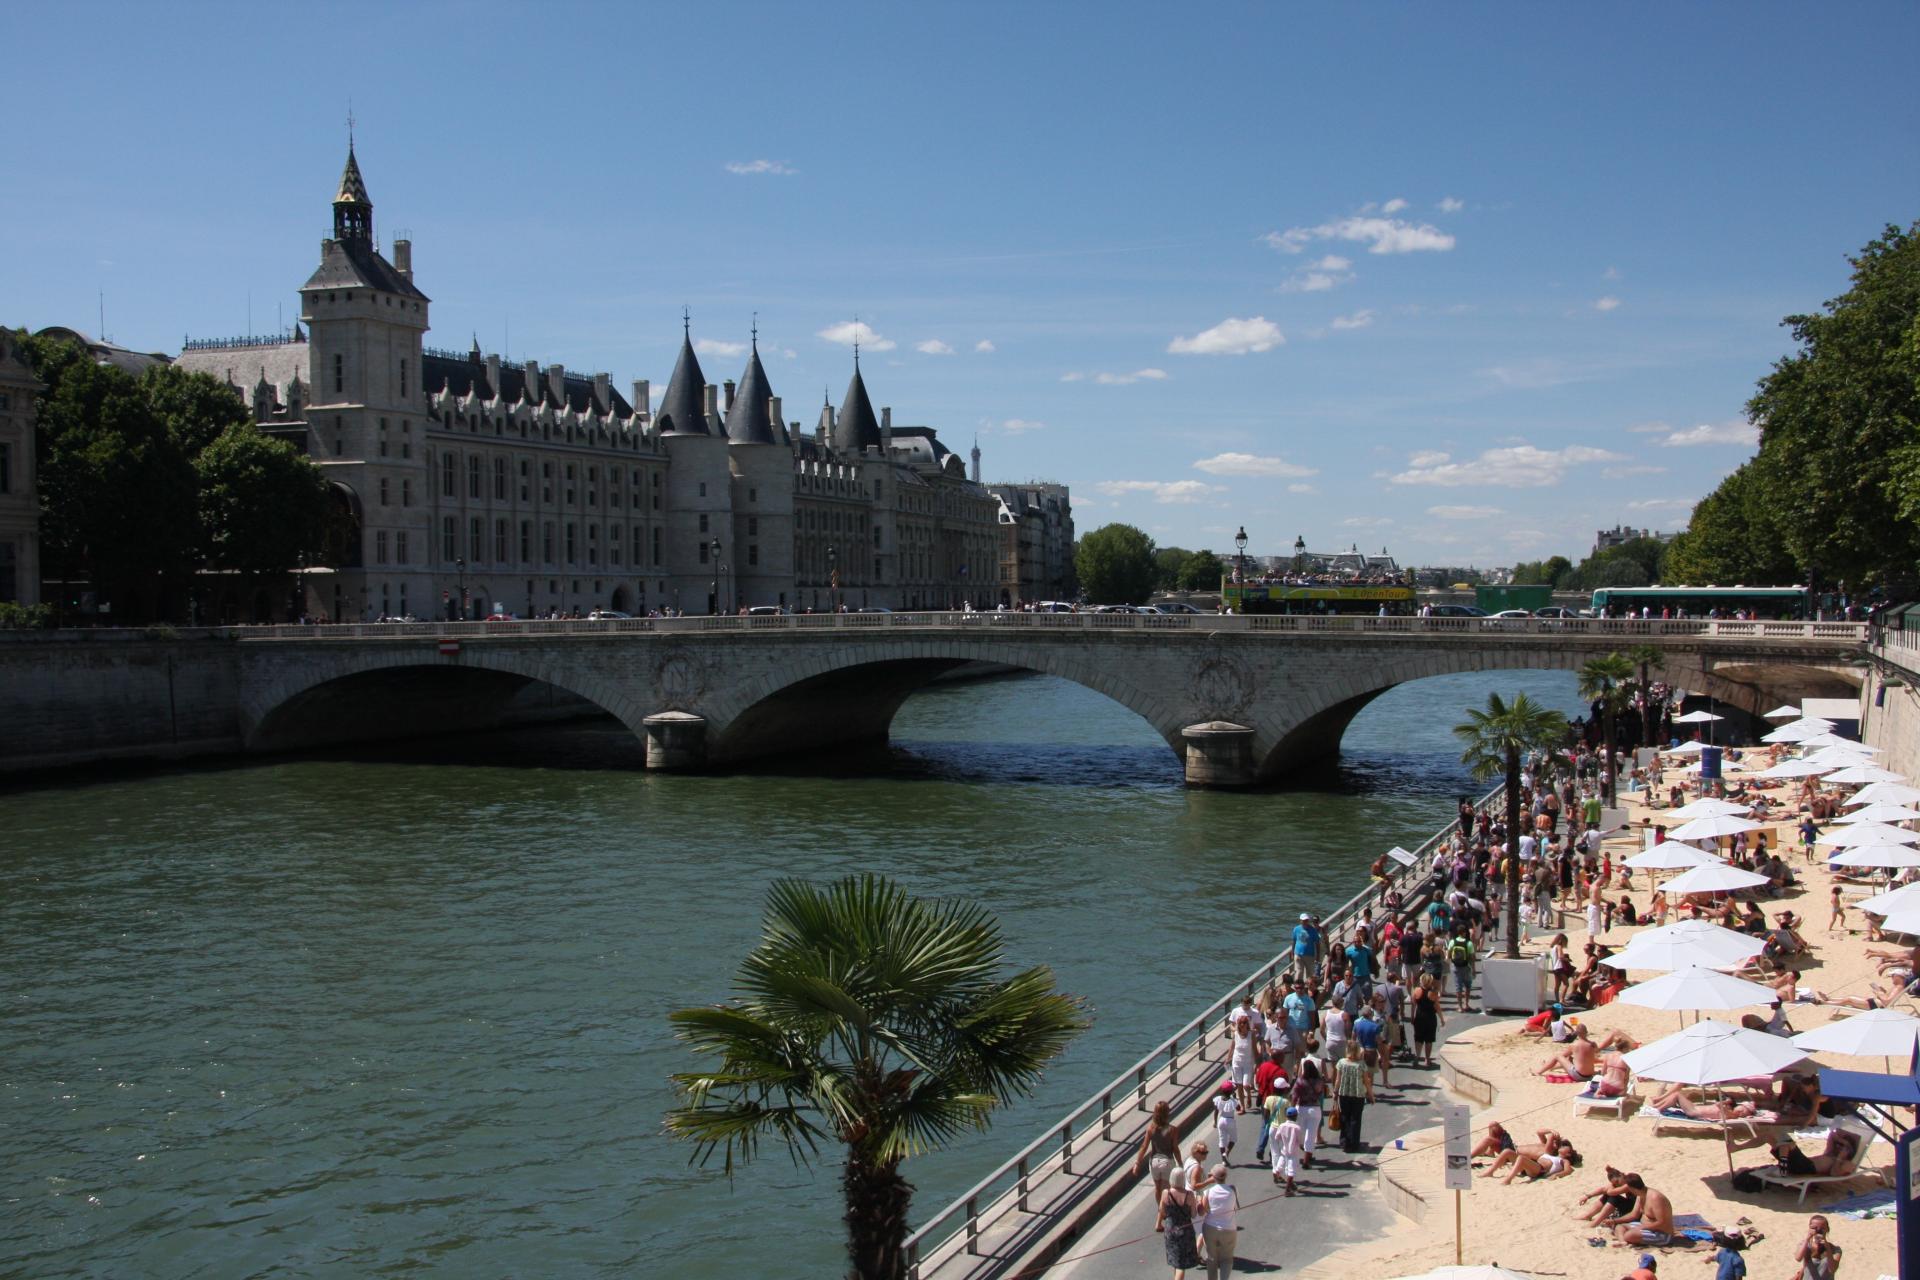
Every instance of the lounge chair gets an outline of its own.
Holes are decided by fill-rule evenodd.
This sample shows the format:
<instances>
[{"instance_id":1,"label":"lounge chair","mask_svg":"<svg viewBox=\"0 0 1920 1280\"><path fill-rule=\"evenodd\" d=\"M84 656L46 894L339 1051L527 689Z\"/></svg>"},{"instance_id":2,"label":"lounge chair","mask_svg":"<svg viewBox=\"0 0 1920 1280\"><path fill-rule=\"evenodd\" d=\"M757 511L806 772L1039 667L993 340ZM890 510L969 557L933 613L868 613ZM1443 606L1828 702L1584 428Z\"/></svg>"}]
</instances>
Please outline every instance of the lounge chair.
<instances>
[{"instance_id":1,"label":"lounge chair","mask_svg":"<svg viewBox=\"0 0 1920 1280\"><path fill-rule=\"evenodd\" d=\"M1627 1117L1629 1104L1635 1104L1641 1101L1637 1095L1638 1078L1630 1072L1623 1092L1616 1096L1603 1097L1596 1093L1600 1077L1595 1077L1587 1089L1571 1098L1574 1114L1578 1116L1590 1111L1608 1111L1623 1119Z\"/></svg>"},{"instance_id":2,"label":"lounge chair","mask_svg":"<svg viewBox=\"0 0 1920 1280\"><path fill-rule=\"evenodd\" d=\"M1664 1111L1648 1106L1641 1106L1635 1115L1650 1122L1657 1128L1701 1131L1706 1130L1733 1135L1744 1129L1747 1140L1759 1142L1757 1127L1778 1127L1782 1122L1777 1112L1769 1111L1756 1111L1753 1115L1724 1120L1700 1119Z\"/></svg>"},{"instance_id":3,"label":"lounge chair","mask_svg":"<svg viewBox=\"0 0 1920 1280\"><path fill-rule=\"evenodd\" d=\"M1757 1176L1768 1186L1799 1190L1797 1203L1803 1204L1808 1190L1815 1185L1849 1182L1863 1172L1861 1166L1875 1136L1872 1131L1856 1121L1842 1119L1835 1122L1834 1129L1851 1134L1857 1140L1854 1149L1843 1165L1830 1174L1793 1175L1777 1168L1757 1170ZM1870 1168L1863 1171L1885 1182L1885 1174L1878 1170Z\"/></svg>"}]
</instances>

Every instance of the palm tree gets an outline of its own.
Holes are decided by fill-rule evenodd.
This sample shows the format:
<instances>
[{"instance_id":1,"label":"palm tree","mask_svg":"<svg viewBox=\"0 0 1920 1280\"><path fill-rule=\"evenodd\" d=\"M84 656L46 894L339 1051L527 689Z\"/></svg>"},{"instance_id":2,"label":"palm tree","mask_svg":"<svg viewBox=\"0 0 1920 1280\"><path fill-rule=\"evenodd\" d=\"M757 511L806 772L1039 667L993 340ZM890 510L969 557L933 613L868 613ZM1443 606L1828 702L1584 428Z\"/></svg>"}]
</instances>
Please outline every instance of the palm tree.
<instances>
[{"instance_id":1,"label":"palm tree","mask_svg":"<svg viewBox=\"0 0 1920 1280\"><path fill-rule=\"evenodd\" d=\"M1654 746L1655 722L1651 676L1651 671L1663 661L1662 652L1657 647L1647 644L1640 644L1629 649L1626 656L1638 669L1638 687L1642 705L1642 746Z\"/></svg>"},{"instance_id":2,"label":"palm tree","mask_svg":"<svg viewBox=\"0 0 1920 1280\"><path fill-rule=\"evenodd\" d=\"M1535 749L1552 750L1565 740L1568 725L1564 717L1520 692L1507 704L1496 694L1489 694L1486 711L1468 709L1468 720L1452 729L1465 745L1461 759L1481 781L1504 774L1507 816L1506 954L1509 959L1519 959L1519 888L1518 843L1520 832L1520 768L1523 755Z\"/></svg>"},{"instance_id":3,"label":"palm tree","mask_svg":"<svg viewBox=\"0 0 1920 1280\"><path fill-rule=\"evenodd\" d=\"M1045 1068L1089 1022L1080 999L1056 991L1053 973L1042 966L1004 977L998 924L974 903L918 900L883 876L868 874L821 886L785 879L770 888L763 937L742 963L735 980L736 998L725 1005L683 1009L670 1015L680 1041L719 1062L672 1078L685 1103L666 1114L667 1132L695 1144L694 1159L703 1163L720 1151L728 1175L770 1138L804 1163L826 1138L844 1147L842 1182L851 1276L856 1280L900 1280L906 1269L904 1246L912 1187L899 1173L902 1160L937 1148L965 1131L987 1129L994 1107L1031 1092Z\"/></svg>"},{"instance_id":4,"label":"palm tree","mask_svg":"<svg viewBox=\"0 0 1920 1280\"><path fill-rule=\"evenodd\" d=\"M1604 719L1606 778L1605 794L1609 807L1615 802L1616 782L1614 749L1616 738L1616 716L1618 708L1625 700L1627 682L1634 677L1634 665L1631 659L1617 651L1585 662L1579 673L1579 691L1582 698L1601 703Z\"/></svg>"}]
</instances>

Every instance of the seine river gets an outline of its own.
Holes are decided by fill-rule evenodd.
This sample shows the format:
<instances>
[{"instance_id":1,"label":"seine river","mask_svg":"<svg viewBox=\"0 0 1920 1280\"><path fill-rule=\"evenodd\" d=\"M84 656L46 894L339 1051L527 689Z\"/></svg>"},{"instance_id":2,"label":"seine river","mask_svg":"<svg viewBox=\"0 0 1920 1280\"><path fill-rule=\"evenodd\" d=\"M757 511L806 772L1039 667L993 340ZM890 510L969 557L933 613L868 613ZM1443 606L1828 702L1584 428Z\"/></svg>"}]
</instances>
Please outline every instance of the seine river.
<instances>
[{"instance_id":1,"label":"seine river","mask_svg":"<svg viewBox=\"0 0 1920 1280\"><path fill-rule=\"evenodd\" d=\"M1340 768L1307 792L1187 793L1174 755L1141 719L1083 687L1040 676L949 686L914 697L897 718L893 751L831 771L672 778L639 773L637 747L618 728L570 727L389 752L133 776L0 795L0 1276L647 1276L675 1266L717 1275L814 1277L840 1274L837 1180L831 1165L812 1175L771 1150L730 1184L661 1134L668 1073L689 1066L665 1023L672 1008L724 999L736 960L755 942L765 886L774 878L885 870L921 894L977 897L999 917L1014 961L1049 963L1097 1017L1032 1100L1001 1115L993 1131L908 1167L925 1212L943 1204L1275 952L1296 911L1344 900L1381 850L1430 835L1468 786L1447 728L1490 690L1524 690L1577 714L1571 675L1532 672L1425 680L1387 694L1353 724Z\"/></svg>"}]
</instances>

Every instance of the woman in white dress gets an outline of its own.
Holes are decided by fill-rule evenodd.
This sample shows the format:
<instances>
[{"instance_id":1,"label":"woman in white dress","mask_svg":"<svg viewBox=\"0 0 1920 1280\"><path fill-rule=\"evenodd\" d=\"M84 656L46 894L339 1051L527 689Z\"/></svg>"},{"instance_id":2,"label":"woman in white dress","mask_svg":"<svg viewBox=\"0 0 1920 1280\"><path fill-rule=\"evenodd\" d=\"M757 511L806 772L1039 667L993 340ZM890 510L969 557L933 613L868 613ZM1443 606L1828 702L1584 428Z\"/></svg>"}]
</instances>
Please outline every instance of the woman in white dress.
<instances>
[{"instance_id":1,"label":"woman in white dress","mask_svg":"<svg viewBox=\"0 0 1920 1280\"><path fill-rule=\"evenodd\" d=\"M1241 1013L1236 1015L1232 1027L1229 1063L1229 1076L1234 1086L1240 1110L1249 1111L1256 1109L1255 1087L1258 1041L1250 1018Z\"/></svg>"}]
</instances>

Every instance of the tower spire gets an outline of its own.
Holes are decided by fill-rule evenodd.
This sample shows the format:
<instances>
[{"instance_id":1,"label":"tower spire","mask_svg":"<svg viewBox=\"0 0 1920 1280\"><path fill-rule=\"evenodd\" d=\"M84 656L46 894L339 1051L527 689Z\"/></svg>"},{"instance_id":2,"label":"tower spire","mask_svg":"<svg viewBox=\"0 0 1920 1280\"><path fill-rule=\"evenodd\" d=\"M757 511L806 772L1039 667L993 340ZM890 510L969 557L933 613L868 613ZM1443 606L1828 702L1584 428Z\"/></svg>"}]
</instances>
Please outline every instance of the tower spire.
<instances>
[{"instance_id":1,"label":"tower spire","mask_svg":"<svg viewBox=\"0 0 1920 1280\"><path fill-rule=\"evenodd\" d=\"M353 142L351 116L349 120L350 136L349 151L336 195L333 201L336 240L365 242L371 245L373 238L373 206L358 165Z\"/></svg>"}]
</instances>

